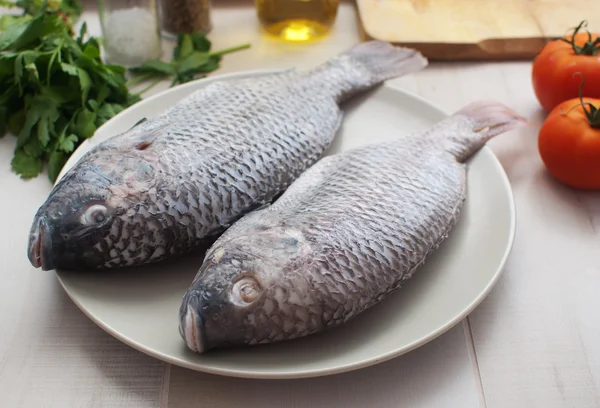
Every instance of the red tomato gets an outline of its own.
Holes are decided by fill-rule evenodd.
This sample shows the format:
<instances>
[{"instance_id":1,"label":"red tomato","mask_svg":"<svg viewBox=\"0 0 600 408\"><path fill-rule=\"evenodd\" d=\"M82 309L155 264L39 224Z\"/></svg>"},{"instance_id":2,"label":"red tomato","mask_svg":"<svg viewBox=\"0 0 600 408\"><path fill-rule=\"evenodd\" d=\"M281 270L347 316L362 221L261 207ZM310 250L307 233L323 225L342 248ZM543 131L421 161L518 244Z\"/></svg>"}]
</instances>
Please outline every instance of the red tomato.
<instances>
[{"instance_id":1,"label":"red tomato","mask_svg":"<svg viewBox=\"0 0 600 408\"><path fill-rule=\"evenodd\" d=\"M582 79L581 75L574 75L579 72L586 79L583 88L583 96L587 97L600 98L600 35L587 32L579 32L586 22L582 22L575 30L573 35L567 36L562 40L552 40L544 46L534 60L532 70L532 79L534 91L539 102L544 109L549 112L560 103L573 98L577 98Z\"/></svg>"},{"instance_id":2,"label":"red tomato","mask_svg":"<svg viewBox=\"0 0 600 408\"><path fill-rule=\"evenodd\" d=\"M560 104L551 111L541 127L538 138L538 146L540 155L548 171L558 180L574 188L589 190L595 190L600 189L600 111L595 109L600 106L600 99L585 98L581 99L571 99Z\"/></svg>"}]
</instances>

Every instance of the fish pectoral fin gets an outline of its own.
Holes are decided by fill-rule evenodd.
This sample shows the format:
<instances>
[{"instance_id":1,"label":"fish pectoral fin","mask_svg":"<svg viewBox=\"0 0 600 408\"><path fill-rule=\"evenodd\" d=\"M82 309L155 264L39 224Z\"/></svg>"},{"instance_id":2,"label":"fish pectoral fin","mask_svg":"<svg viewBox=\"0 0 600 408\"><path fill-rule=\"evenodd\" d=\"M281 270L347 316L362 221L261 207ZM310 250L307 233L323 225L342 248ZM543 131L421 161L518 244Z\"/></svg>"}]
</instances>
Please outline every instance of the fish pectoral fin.
<instances>
[{"instance_id":1,"label":"fish pectoral fin","mask_svg":"<svg viewBox=\"0 0 600 408\"><path fill-rule=\"evenodd\" d=\"M143 131L136 135L132 137L131 141L133 142L133 147L138 150L145 150L151 146L156 138L166 129L167 125L166 124L153 129L147 131Z\"/></svg>"},{"instance_id":2,"label":"fish pectoral fin","mask_svg":"<svg viewBox=\"0 0 600 408\"><path fill-rule=\"evenodd\" d=\"M138 126L147 121L147 119L148 118L144 117L143 118L137 121L129 130L131 130Z\"/></svg>"},{"instance_id":3,"label":"fish pectoral fin","mask_svg":"<svg viewBox=\"0 0 600 408\"><path fill-rule=\"evenodd\" d=\"M134 125L127 130L128 132L133 129L134 129L140 125L148 120L148 118L144 117L142 118L133 124Z\"/></svg>"},{"instance_id":4,"label":"fish pectoral fin","mask_svg":"<svg viewBox=\"0 0 600 408\"><path fill-rule=\"evenodd\" d=\"M153 141L147 140L143 140L141 141L135 145L135 148L138 150L144 150L150 146L151 146L152 142Z\"/></svg>"},{"instance_id":5,"label":"fish pectoral fin","mask_svg":"<svg viewBox=\"0 0 600 408\"><path fill-rule=\"evenodd\" d=\"M143 134L134 139L134 145L137 150L144 150L149 147L152 143L152 140L148 138L148 134ZM143 118L137 121L133 126L129 128L127 132L130 132L140 125L147 121L147 117L143 117Z\"/></svg>"},{"instance_id":6,"label":"fish pectoral fin","mask_svg":"<svg viewBox=\"0 0 600 408\"><path fill-rule=\"evenodd\" d=\"M265 209L271 206L272 204L271 202L267 202L260 205L251 211L256 212L257 212Z\"/></svg>"}]
</instances>

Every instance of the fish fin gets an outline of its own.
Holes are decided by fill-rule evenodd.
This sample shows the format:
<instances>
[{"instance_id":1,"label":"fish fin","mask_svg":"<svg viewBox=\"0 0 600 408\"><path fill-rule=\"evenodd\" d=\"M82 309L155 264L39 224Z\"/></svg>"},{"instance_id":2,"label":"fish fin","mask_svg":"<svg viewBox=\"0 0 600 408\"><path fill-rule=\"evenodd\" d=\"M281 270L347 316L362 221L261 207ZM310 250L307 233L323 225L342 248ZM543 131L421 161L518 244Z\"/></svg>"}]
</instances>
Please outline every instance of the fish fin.
<instances>
[{"instance_id":1,"label":"fish fin","mask_svg":"<svg viewBox=\"0 0 600 408\"><path fill-rule=\"evenodd\" d=\"M277 194L270 202L266 202L259 205L259 206L252 210L254 212L262 211L263 210L267 208L271 207L272 203L273 202L282 194Z\"/></svg>"},{"instance_id":2,"label":"fish fin","mask_svg":"<svg viewBox=\"0 0 600 408\"><path fill-rule=\"evenodd\" d=\"M371 80L374 84L390 79L410 73L419 71L428 65L428 60L417 50L410 48L395 46L385 41L376 41L363 42L355 46L342 55L350 59L355 63L367 69L370 74Z\"/></svg>"},{"instance_id":3,"label":"fish fin","mask_svg":"<svg viewBox=\"0 0 600 408\"><path fill-rule=\"evenodd\" d=\"M466 132L459 132L456 136L451 139L451 144L450 149L460 162L465 161L484 145L487 141L496 136L521 127L531 125L529 121L515 112L510 108L498 102L490 100L481 100L469 104L460 109L448 119L452 120L458 117L466 118L468 123Z\"/></svg>"},{"instance_id":4,"label":"fish fin","mask_svg":"<svg viewBox=\"0 0 600 408\"><path fill-rule=\"evenodd\" d=\"M131 127L129 130L131 130L135 128L148 120L146 119L148 118L144 117L143 118L139 120L132 126Z\"/></svg>"},{"instance_id":5,"label":"fish fin","mask_svg":"<svg viewBox=\"0 0 600 408\"><path fill-rule=\"evenodd\" d=\"M387 80L419 71L428 65L428 59L414 49L403 47L395 46L385 41L374 40L358 44L319 67L316 69L326 74L332 70L337 71L328 81L337 80L338 103L357 93L370 88Z\"/></svg>"},{"instance_id":6,"label":"fish fin","mask_svg":"<svg viewBox=\"0 0 600 408\"><path fill-rule=\"evenodd\" d=\"M130 146L132 143L134 149L141 151L145 150L151 147L156 138L164 132L167 127L166 123L150 129L144 130L136 131L132 132L136 127L146 120L142 120L128 131L132 133L130 138L125 142Z\"/></svg>"}]
</instances>

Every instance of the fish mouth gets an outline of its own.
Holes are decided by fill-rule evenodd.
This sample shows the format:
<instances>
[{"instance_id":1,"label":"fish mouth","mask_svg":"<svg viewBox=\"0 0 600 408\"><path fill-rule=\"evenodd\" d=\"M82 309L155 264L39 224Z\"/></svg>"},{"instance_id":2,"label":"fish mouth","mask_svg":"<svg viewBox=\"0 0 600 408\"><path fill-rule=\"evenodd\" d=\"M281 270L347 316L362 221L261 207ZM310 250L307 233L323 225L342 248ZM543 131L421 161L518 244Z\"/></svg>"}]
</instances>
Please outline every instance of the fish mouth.
<instances>
[{"instance_id":1,"label":"fish mouth","mask_svg":"<svg viewBox=\"0 0 600 408\"><path fill-rule=\"evenodd\" d=\"M43 270L50 270L54 268L50 251L52 247L52 242L51 235L49 232L47 224L43 218L39 218L32 229L29 240L28 251L28 259L35 268L41 268Z\"/></svg>"},{"instance_id":2,"label":"fish mouth","mask_svg":"<svg viewBox=\"0 0 600 408\"><path fill-rule=\"evenodd\" d=\"M193 351L197 353L203 353L205 350L205 343L203 323L202 317L198 315L197 311L198 302L196 298L192 297L185 308L185 312L180 324L180 333L185 341L186 345Z\"/></svg>"}]
</instances>

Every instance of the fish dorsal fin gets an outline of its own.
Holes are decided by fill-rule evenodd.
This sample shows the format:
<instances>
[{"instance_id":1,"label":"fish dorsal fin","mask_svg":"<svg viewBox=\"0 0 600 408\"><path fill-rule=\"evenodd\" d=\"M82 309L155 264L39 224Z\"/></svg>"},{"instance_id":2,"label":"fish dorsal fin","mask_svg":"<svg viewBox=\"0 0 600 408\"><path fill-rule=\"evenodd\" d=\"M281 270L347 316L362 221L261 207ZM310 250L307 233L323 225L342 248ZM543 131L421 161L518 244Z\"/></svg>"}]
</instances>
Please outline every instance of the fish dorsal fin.
<instances>
[{"instance_id":1,"label":"fish dorsal fin","mask_svg":"<svg viewBox=\"0 0 600 408\"><path fill-rule=\"evenodd\" d=\"M143 123L147 121L147 119L148 118L144 117L143 118L137 121L129 130L130 131L132 130Z\"/></svg>"}]
</instances>

